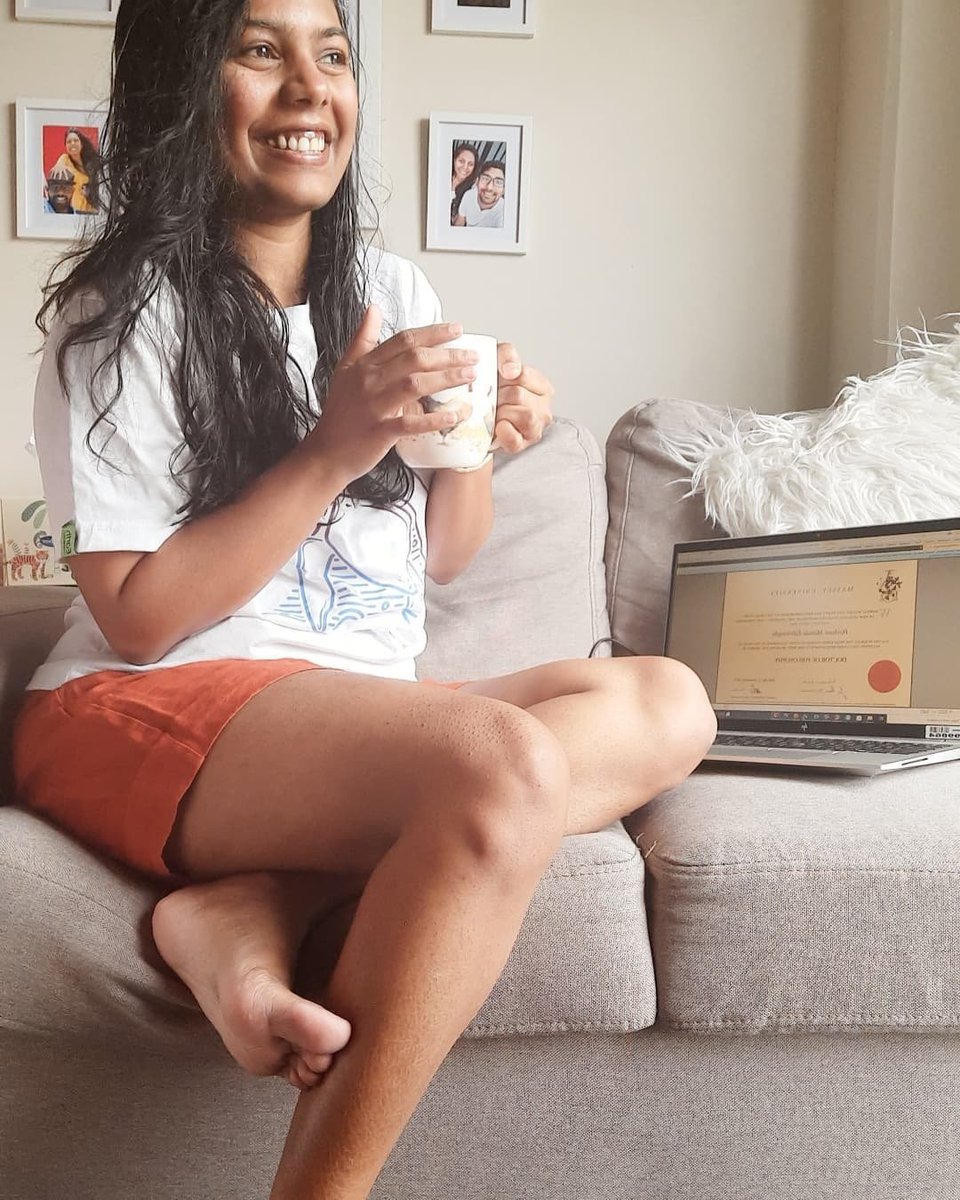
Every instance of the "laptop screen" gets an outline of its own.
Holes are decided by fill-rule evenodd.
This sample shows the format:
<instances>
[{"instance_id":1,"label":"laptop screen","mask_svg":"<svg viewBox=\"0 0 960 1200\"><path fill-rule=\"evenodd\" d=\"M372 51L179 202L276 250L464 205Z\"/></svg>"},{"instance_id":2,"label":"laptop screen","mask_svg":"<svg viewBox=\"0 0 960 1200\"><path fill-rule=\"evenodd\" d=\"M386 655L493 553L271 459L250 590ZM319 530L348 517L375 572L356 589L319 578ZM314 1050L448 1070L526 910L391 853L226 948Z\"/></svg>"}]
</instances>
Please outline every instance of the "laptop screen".
<instances>
[{"instance_id":1,"label":"laptop screen","mask_svg":"<svg viewBox=\"0 0 960 1200\"><path fill-rule=\"evenodd\" d=\"M665 654L683 661L700 675L724 729L960 737L960 523L959 519L680 544L675 547Z\"/></svg>"}]
</instances>

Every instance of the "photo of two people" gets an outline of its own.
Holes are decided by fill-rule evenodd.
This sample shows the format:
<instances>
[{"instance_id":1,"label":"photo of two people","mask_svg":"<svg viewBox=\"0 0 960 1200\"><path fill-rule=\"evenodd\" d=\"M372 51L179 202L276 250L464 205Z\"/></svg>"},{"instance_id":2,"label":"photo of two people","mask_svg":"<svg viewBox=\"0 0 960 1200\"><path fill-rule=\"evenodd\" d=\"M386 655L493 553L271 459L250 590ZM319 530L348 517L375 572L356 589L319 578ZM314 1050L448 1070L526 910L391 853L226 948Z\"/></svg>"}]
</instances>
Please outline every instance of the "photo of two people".
<instances>
[{"instance_id":1,"label":"photo of two people","mask_svg":"<svg viewBox=\"0 0 960 1200\"><path fill-rule=\"evenodd\" d=\"M92 214L101 210L101 161L99 151L100 130L94 126L68 126L57 124L44 124L42 128L43 212L61 215Z\"/></svg>"},{"instance_id":2,"label":"photo of two people","mask_svg":"<svg viewBox=\"0 0 960 1200\"><path fill-rule=\"evenodd\" d=\"M450 194L450 225L456 227L470 227L503 228L507 185L507 146L505 142L455 140L452 144Z\"/></svg>"}]
</instances>

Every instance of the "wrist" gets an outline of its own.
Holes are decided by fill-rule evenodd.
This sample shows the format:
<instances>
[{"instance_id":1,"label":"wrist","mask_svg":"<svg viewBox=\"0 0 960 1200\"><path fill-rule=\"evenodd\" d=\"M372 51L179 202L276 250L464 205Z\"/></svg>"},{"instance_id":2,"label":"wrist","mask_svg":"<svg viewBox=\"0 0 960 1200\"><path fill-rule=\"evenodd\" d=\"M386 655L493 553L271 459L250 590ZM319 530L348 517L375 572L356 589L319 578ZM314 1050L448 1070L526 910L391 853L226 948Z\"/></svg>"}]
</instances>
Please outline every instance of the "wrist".
<instances>
[{"instance_id":1,"label":"wrist","mask_svg":"<svg viewBox=\"0 0 960 1200\"><path fill-rule=\"evenodd\" d=\"M337 455L326 448L312 444L309 437L302 440L291 453L291 457L296 461L309 480L311 487L330 493L332 497L339 496L356 477L349 467L340 461Z\"/></svg>"},{"instance_id":2,"label":"wrist","mask_svg":"<svg viewBox=\"0 0 960 1200\"><path fill-rule=\"evenodd\" d=\"M470 474L481 471L485 468L492 466L493 456L493 452L491 449L481 462L471 467L455 467L449 469L458 474Z\"/></svg>"}]
</instances>

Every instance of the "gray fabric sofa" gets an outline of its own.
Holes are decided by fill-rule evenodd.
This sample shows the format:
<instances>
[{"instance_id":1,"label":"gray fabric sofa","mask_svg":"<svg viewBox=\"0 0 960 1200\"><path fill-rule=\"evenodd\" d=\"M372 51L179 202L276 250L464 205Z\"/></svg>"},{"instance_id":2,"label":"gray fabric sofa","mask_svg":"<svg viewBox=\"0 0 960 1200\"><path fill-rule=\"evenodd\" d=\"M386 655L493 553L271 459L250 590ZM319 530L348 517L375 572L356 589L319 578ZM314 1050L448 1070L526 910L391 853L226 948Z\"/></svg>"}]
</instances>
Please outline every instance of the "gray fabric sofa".
<instances>
[{"instance_id":1,"label":"gray fabric sofa","mask_svg":"<svg viewBox=\"0 0 960 1200\"><path fill-rule=\"evenodd\" d=\"M872 781L705 768L615 828L566 840L539 888L508 966L485 1005L448 1058L382 1175L377 1200L937 1200L960 1196L960 869L960 767L947 764ZM266 1196L295 1096L285 1083L248 1078L233 1064L181 985L164 971L150 942L148 916L159 891L17 808L0 807L0 1195L5 1200L259 1200ZM660 650L672 541L712 535L697 504L675 482L676 470L659 451L658 432L694 419L683 403L651 401L625 413L608 442L606 469L594 440L569 421L558 421L540 446L496 468L497 529L490 544L464 578L430 594L430 646L422 672L440 678L491 674L558 657L584 654L610 633L636 653ZM59 632L70 588L0 588L0 745L22 686ZM305 977L320 978L343 932L320 927L302 951Z\"/></svg>"}]
</instances>

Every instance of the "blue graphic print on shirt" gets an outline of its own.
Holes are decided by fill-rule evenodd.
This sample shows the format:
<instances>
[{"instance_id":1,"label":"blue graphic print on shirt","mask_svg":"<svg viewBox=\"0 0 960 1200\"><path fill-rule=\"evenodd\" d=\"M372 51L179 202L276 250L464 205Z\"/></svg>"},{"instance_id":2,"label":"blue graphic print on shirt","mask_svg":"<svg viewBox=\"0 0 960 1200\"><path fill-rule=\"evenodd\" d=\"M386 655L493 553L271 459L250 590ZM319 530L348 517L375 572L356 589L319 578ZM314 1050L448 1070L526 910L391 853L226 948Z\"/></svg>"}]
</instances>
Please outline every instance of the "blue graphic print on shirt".
<instances>
[{"instance_id":1,"label":"blue graphic print on shirt","mask_svg":"<svg viewBox=\"0 0 960 1200\"><path fill-rule=\"evenodd\" d=\"M322 633L361 623L382 614L398 615L408 624L422 621L424 612L423 579L426 558L424 540L413 505L406 502L379 514L380 518L393 517L404 527L397 530L397 545L408 550L402 575L388 580L378 580L351 561L337 543L338 523L320 526L301 544L294 562L296 581L283 601L272 611L273 615Z\"/></svg>"}]
</instances>

